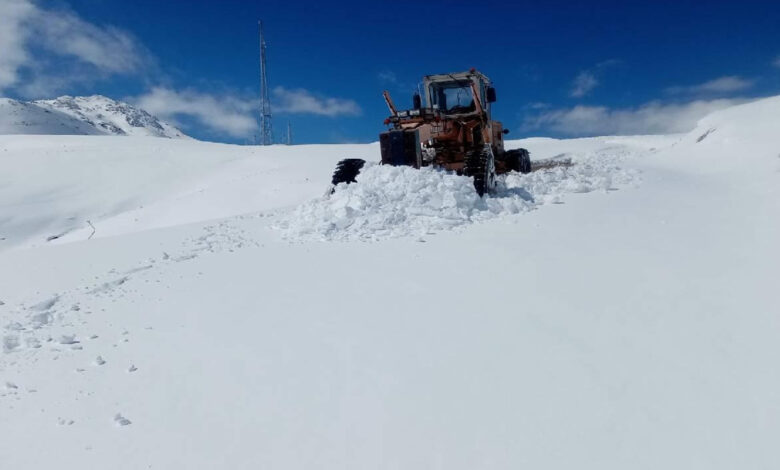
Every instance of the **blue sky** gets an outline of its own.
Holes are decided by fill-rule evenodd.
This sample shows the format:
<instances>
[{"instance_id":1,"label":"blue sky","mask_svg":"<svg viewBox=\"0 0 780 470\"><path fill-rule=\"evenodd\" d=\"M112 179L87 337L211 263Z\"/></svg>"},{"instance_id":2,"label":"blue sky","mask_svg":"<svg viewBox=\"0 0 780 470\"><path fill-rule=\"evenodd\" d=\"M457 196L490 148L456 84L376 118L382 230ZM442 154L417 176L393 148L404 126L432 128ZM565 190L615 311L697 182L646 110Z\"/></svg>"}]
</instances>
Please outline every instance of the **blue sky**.
<instances>
[{"instance_id":1,"label":"blue sky","mask_svg":"<svg viewBox=\"0 0 780 470\"><path fill-rule=\"evenodd\" d=\"M493 116L503 121L513 137L536 135L563 136L673 132L684 131L705 113L752 98L780 93L780 2L659 2L536 2L458 1L338 2L90 0L0 0L0 95L16 98L48 98L63 94L101 94L135 103L181 126L190 135L208 140L249 143L256 133L256 103L258 91L257 19L265 21L276 135L281 137L290 121L296 143L367 142L375 140L387 112L380 93L387 88L400 106L408 106L413 88L422 75L476 67L492 78L499 93Z\"/></svg>"}]
</instances>

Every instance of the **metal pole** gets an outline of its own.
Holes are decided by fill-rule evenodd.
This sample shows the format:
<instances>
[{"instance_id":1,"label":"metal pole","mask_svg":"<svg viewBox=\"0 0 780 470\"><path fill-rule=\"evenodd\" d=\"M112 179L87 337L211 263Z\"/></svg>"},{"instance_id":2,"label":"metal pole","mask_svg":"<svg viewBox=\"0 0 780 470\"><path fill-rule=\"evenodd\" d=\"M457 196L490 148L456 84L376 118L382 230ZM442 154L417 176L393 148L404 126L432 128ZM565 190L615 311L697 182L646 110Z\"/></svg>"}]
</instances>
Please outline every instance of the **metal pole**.
<instances>
[{"instance_id":1,"label":"metal pole","mask_svg":"<svg viewBox=\"0 0 780 470\"><path fill-rule=\"evenodd\" d=\"M271 145L273 142L273 135L271 105L268 88L266 56L266 44L264 39L263 26L262 21L258 21L259 30L260 52L261 106L260 121L261 119L261 145Z\"/></svg>"}]
</instances>

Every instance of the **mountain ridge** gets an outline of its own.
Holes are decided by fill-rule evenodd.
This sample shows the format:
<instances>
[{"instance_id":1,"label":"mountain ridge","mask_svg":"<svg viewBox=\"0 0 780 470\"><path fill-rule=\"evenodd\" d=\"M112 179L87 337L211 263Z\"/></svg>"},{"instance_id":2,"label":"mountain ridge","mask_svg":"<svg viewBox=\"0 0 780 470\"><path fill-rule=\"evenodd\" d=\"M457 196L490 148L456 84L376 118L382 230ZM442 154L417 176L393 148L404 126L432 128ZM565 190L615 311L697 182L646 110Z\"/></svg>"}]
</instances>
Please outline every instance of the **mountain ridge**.
<instances>
[{"instance_id":1,"label":"mountain ridge","mask_svg":"<svg viewBox=\"0 0 780 470\"><path fill-rule=\"evenodd\" d=\"M9 98L0 98L0 134L76 135L146 136L181 139L191 138L176 127L135 106L100 95L84 96L66 96L48 100L22 101Z\"/></svg>"}]
</instances>

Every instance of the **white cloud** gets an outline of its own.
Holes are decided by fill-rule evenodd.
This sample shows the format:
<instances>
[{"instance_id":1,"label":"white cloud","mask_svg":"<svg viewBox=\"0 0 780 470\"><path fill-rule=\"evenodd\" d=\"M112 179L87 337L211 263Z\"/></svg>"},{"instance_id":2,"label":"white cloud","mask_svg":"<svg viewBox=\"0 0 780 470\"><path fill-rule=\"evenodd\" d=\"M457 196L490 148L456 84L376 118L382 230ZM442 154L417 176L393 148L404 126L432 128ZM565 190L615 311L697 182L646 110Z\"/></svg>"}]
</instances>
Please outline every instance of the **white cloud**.
<instances>
[{"instance_id":1,"label":"white cloud","mask_svg":"<svg viewBox=\"0 0 780 470\"><path fill-rule=\"evenodd\" d=\"M127 33L119 29L109 26L97 26L83 20L72 14L68 13L39 10L40 12L36 29L41 42L48 50L61 55L68 56L85 63L93 65L98 69L110 73L131 73L136 72L143 67L146 61L146 54L142 47Z\"/></svg>"},{"instance_id":2,"label":"white cloud","mask_svg":"<svg viewBox=\"0 0 780 470\"><path fill-rule=\"evenodd\" d=\"M303 89L288 89L281 87L277 87L273 89L272 110L276 112L295 114L312 114L333 117L342 115L353 116L361 115L362 111L358 104L354 100L347 99L324 97L316 96L307 90Z\"/></svg>"},{"instance_id":3,"label":"white cloud","mask_svg":"<svg viewBox=\"0 0 780 470\"><path fill-rule=\"evenodd\" d=\"M166 120L177 123L183 117L191 118L201 125L213 132L224 133L235 138L248 138L258 131L257 115L259 106L258 100L231 94L213 95L190 89L179 91L166 87L158 86L143 95L128 100L150 113ZM281 87L276 87L272 101L272 111L280 113L314 114L327 116L350 115L358 115L362 111L354 101L334 98L320 98L303 89L287 90Z\"/></svg>"},{"instance_id":4,"label":"white cloud","mask_svg":"<svg viewBox=\"0 0 780 470\"><path fill-rule=\"evenodd\" d=\"M583 97L592 91L599 83L598 79L596 78L594 74L588 71L582 71L574 78L572 89L569 96L576 97Z\"/></svg>"},{"instance_id":5,"label":"white cloud","mask_svg":"<svg viewBox=\"0 0 780 470\"><path fill-rule=\"evenodd\" d=\"M151 60L146 50L127 33L114 27L96 25L85 21L70 11L50 10L39 7L30 0L1 0L0 6L0 90L14 89L26 95L32 95L56 92L75 82L90 81L115 75L128 75L141 73Z\"/></svg>"},{"instance_id":6,"label":"white cloud","mask_svg":"<svg viewBox=\"0 0 780 470\"><path fill-rule=\"evenodd\" d=\"M4 0L0 7L0 52L0 90L15 84L19 79L18 74L19 68L30 59L24 44L28 41L31 30L27 23L35 11L35 7L26 0Z\"/></svg>"},{"instance_id":7,"label":"white cloud","mask_svg":"<svg viewBox=\"0 0 780 470\"><path fill-rule=\"evenodd\" d=\"M184 116L192 118L209 130L225 133L233 137L248 137L257 131L258 126L255 116L258 101L243 99L233 96L215 96L198 92L193 90L176 91L165 87L156 87L146 94L130 100L146 111L161 118L173 121L180 117Z\"/></svg>"},{"instance_id":8,"label":"white cloud","mask_svg":"<svg viewBox=\"0 0 780 470\"><path fill-rule=\"evenodd\" d=\"M774 67L780 68L780 56L777 56L772 63Z\"/></svg>"},{"instance_id":9,"label":"white cloud","mask_svg":"<svg viewBox=\"0 0 780 470\"><path fill-rule=\"evenodd\" d=\"M612 109L601 106L577 106L570 108L551 110L527 117L522 128L527 131L541 130L571 136L662 134L687 132L695 128L697 121L713 111L725 108L748 101L741 99L719 99L709 101L699 100L681 104L665 104L658 102L651 102L635 108Z\"/></svg>"},{"instance_id":10,"label":"white cloud","mask_svg":"<svg viewBox=\"0 0 780 470\"><path fill-rule=\"evenodd\" d=\"M754 81L737 76L724 76L697 85L689 86L679 86L667 88L667 92L677 94L683 93L700 94L727 93L743 91L753 86Z\"/></svg>"}]
</instances>

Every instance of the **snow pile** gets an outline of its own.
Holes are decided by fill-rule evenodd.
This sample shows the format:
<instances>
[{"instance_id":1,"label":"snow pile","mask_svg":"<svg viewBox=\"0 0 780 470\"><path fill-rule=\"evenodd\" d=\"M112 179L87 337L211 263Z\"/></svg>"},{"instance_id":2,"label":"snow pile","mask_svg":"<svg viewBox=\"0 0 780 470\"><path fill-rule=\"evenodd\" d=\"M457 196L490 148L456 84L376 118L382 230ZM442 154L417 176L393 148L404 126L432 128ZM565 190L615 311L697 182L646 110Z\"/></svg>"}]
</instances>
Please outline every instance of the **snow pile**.
<instances>
[{"instance_id":1,"label":"snow pile","mask_svg":"<svg viewBox=\"0 0 780 470\"><path fill-rule=\"evenodd\" d=\"M576 163L569 167L557 167L524 175L515 172L499 176L496 194L481 198L476 195L471 178L436 169L368 165L357 178L357 184L339 184L334 193L303 204L275 224L289 240L317 239L322 240L361 240L370 241L396 237L417 236L453 229L476 222L529 211L541 204L561 203L565 194L589 192L599 190L605 191L634 182L636 178L636 171L621 169L618 164L629 152L622 147L583 154L568 155Z\"/></svg>"},{"instance_id":2,"label":"snow pile","mask_svg":"<svg viewBox=\"0 0 780 470\"><path fill-rule=\"evenodd\" d=\"M418 170L408 167L397 167L374 165L364 169L357 179L357 184L337 186L333 194L301 205L278 224L289 238L310 237L335 240L362 239L368 240L417 234L422 235L428 232L449 229L468 223L480 212L489 212L487 204L476 195L470 178L428 168ZM516 195L509 204L517 211L524 210L530 203Z\"/></svg>"}]
</instances>

